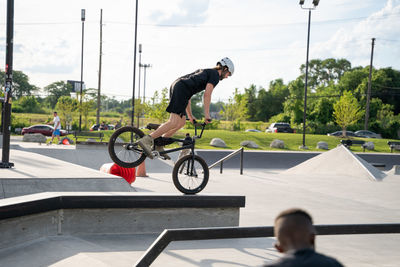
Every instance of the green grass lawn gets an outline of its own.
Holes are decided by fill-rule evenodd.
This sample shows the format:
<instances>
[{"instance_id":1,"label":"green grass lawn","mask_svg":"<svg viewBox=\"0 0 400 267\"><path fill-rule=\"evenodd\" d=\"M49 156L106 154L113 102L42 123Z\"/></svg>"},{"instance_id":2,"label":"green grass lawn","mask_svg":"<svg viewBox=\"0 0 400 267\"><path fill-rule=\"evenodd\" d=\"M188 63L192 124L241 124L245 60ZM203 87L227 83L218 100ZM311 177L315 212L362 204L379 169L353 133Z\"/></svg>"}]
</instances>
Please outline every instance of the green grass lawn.
<instances>
[{"instance_id":1,"label":"green grass lawn","mask_svg":"<svg viewBox=\"0 0 400 267\"><path fill-rule=\"evenodd\" d=\"M247 150L258 150L281 151L305 151L298 148L302 146L303 136L301 133L296 134L278 133L252 132L220 130L207 130L206 128L201 139L196 140L196 148L203 149L221 149L209 145L211 140L218 137L225 141L227 145L227 150L235 150L241 147L240 143L245 140L248 140L256 142L260 148L256 149L244 148ZM324 151L326 150L316 149L316 146L319 141L324 141L328 143L329 149L335 148L340 142L341 138L324 135L316 135L306 134L306 144L310 150L307 151ZM390 139L379 139L357 138L353 138L356 140L363 140L367 142L370 141L374 143L375 147L373 151L366 150L366 152L371 152L390 153L390 149L386 142ZM279 149L271 148L270 144L274 139L278 139L284 141L285 145L285 149ZM183 138L187 132L192 136L194 133L194 129L181 129L176 135L176 137ZM355 145L350 148L354 152L363 152L361 145ZM103 140L106 142L114 131L104 131L105 136ZM171 147L177 146L174 143ZM145 131L145 133L149 133L149 131Z\"/></svg>"},{"instance_id":2,"label":"green grass lawn","mask_svg":"<svg viewBox=\"0 0 400 267\"><path fill-rule=\"evenodd\" d=\"M297 151L305 151L298 148L302 145L303 137L301 133L294 134L255 132L234 131L226 130L210 130L206 129L201 139L197 140L196 147L202 149L222 149L209 146L211 139L218 137L225 141L228 149L234 150L240 148L240 143L245 140L255 141L261 147L253 150ZM324 135L318 135L306 134L306 144L310 151L324 151L315 148L319 141L324 141L328 143L329 149L335 148L340 142L341 138ZM52 114L33 114L15 113L16 118L29 122L29 125L43 123L49 120L52 121ZM375 150L365 152L375 152L390 153L390 149L386 142L390 139L376 139L356 138L354 139L374 142ZM275 139L279 139L285 142L285 149L275 149L270 147L270 143ZM193 129L183 129L178 132L177 136L184 138L186 132L193 135L194 131ZM246 128L258 128L265 129L266 125L258 123L253 123ZM103 141L107 142L114 131L103 131L104 135ZM357 152L362 152L363 150L360 145L351 146L351 150ZM141 125L145 125L151 119L141 119ZM120 118L107 118L107 120L114 121ZM73 135L67 136L74 140ZM246 150L250 150L248 147Z\"/></svg>"}]
</instances>

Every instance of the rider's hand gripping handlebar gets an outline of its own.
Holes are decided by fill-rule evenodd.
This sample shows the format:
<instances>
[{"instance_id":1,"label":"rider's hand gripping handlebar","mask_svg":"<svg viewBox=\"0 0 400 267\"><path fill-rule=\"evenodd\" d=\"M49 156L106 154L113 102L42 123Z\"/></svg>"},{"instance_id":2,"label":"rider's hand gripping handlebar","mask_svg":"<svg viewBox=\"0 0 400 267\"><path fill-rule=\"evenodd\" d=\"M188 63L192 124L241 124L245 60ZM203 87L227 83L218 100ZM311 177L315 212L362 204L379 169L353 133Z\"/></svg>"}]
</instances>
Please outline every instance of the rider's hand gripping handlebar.
<instances>
[{"instance_id":1,"label":"rider's hand gripping handlebar","mask_svg":"<svg viewBox=\"0 0 400 267\"><path fill-rule=\"evenodd\" d=\"M201 138L204 131L205 127L207 124L206 122L200 123L199 123L195 120L193 120L193 124L195 129L195 137L197 138ZM197 127L201 128L201 130L200 135L197 135ZM211 121L210 119L209 121Z\"/></svg>"}]
</instances>

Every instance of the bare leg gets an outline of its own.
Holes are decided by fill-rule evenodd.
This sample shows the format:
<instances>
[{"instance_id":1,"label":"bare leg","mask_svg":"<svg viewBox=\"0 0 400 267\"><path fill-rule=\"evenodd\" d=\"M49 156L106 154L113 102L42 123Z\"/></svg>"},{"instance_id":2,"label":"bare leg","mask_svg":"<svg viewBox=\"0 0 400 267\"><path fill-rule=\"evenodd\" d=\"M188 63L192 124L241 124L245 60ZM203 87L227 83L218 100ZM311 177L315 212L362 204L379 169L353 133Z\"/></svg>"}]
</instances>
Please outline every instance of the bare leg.
<instances>
[{"instance_id":1,"label":"bare leg","mask_svg":"<svg viewBox=\"0 0 400 267\"><path fill-rule=\"evenodd\" d=\"M184 116L183 116L180 121L178 126L175 128L174 128L167 132L162 135L163 137L167 137L167 138L172 136L185 125L186 121L186 117Z\"/></svg>"},{"instance_id":2,"label":"bare leg","mask_svg":"<svg viewBox=\"0 0 400 267\"><path fill-rule=\"evenodd\" d=\"M179 114L171 113L170 116L169 120L161 125L158 129L151 133L150 136L154 139L161 136L166 133L171 132L172 132L173 130L178 131L174 129L180 129L181 128L177 128L182 124L182 119Z\"/></svg>"}]
</instances>

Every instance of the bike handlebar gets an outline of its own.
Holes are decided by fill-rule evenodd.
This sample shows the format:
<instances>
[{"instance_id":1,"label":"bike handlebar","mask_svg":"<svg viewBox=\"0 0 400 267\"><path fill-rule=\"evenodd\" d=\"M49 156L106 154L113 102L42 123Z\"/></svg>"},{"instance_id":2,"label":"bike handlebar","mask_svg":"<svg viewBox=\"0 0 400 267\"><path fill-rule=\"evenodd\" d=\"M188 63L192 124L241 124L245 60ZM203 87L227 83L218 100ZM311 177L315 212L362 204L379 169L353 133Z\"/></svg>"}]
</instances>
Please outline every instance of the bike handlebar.
<instances>
[{"instance_id":1,"label":"bike handlebar","mask_svg":"<svg viewBox=\"0 0 400 267\"><path fill-rule=\"evenodd\" d=\"M203 123L198 122L195 120L193 120L193 125L200 127L204 127L204 126L208 124L205 122L201 122ZM209 122L207 123L211 123L212 120L210 119L206 120Z\"/></svg>"},{"instance_id":2,"label":"bike handlebar","mask_svg":"<svg viewBox=\"0 0 400 267\"><path fill-rule=\"evenodd\" d=\"M202 135L204 131L205 127L207 124L206 122L200 123L195 120L193 120L193 124L195 127L194 126L195 130L195 135L197 138L201 138ZM197 135L197 127L201 127L201 131L200 135ZM209 120L210 122L212 121L210 120Z\"/></svg>"}]
</instances>

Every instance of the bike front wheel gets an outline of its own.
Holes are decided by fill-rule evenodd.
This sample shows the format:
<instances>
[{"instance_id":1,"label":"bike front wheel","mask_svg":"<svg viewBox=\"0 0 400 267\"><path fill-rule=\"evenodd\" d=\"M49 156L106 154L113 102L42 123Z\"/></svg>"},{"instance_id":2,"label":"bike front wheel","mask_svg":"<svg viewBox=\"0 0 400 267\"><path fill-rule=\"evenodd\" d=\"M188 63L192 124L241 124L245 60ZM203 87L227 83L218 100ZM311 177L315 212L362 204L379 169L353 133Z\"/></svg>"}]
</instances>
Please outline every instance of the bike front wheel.
<instances>
[{"instance_id":1,"label":"bike front wheel","mask_svg":"<svg viewBox=\"0 0 400 267\"><path fill-rule=\"evenodd\" d=\"M194 194L198 193L204 189L208 182L209 178L209 170L206 162L200 157L196 155L188 155L179 159L174 166L172 176L173 174L173 181L176 188L181 192L185 194Z\"/></svg>"},{"instance_id":2,"label":"bike front wheel","mask_svg":"<svg viewBox=\"0 0 400 267\"><path fill-rule=\"evenodd\" d=\"M140 129L130 126L125 126L115 131L110 138L109 142L108 147L109 154L112 160L121 167L130 168L136 167L144 161L146 157L146 155L138 144L136 144L137 140L143 137L144 133Z\"/></svg>"}]
</instances>

